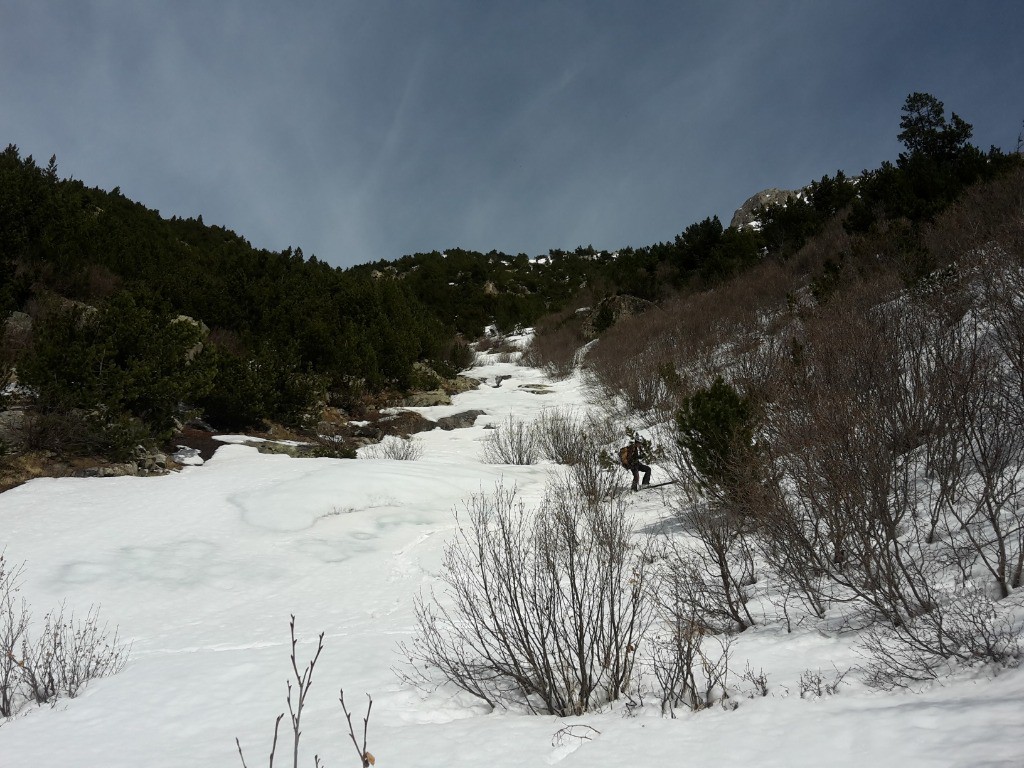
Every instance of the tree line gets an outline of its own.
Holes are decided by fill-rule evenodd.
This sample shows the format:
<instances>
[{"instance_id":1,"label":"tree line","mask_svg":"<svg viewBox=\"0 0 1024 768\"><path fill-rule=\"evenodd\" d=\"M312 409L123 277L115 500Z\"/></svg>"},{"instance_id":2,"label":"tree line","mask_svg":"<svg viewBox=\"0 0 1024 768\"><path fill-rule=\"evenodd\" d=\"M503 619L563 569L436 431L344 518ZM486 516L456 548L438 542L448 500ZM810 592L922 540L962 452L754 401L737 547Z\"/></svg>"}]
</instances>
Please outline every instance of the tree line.
<instances>
[{"instance_id":1,"label":"tree line","mask_svg":"<svg viewBox=\"0 0 1024 768\"><path fill-rule=\"evenodd\" d=\"M587 245L538 257L449 249L339 269L290 247L278 253L254 247L240 235L197 218L166 218L121 194L59 177L56 156L44 167L10 144L0 155L0 314L26 311L35 321L30 339L6 333L2 350L6 367L16 362L21 380L39 393L41 405L56 412L79 411L107 423L134 424L142 433L163 434L183 401L223 428L244 428L270 419L296 425L324 402L357 412L370 400L417 386L416 362L450 375L470 362L467 344L492 323L503 329L534 324L543 316L620 292L654 301L723 284L771 258L788 259L838 218L849 233L897 230L911 273L926 274L930 267L921 239L922 227L971 184L1000 174L1020 158L993 148L986 153L970 145L971 127L955 114L947 120L942 103L928 94L910 94L905 105L900 135L908 152L852 179L840 172L813 182L800 194L757 210L758 227L724 227L716 216L691 224L671 241L604 252ZM817 290L827 291L839 265L835 262L818 277Z\"/></svg>"}]
</instances>

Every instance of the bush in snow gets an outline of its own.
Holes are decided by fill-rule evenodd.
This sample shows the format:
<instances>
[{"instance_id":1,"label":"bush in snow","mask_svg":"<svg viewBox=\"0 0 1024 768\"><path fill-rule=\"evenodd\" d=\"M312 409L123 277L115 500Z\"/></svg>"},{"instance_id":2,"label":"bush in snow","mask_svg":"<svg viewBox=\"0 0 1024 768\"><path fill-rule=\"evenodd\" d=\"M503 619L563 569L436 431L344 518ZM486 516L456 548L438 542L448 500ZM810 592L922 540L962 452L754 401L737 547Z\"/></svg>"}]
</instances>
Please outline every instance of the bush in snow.
<instances>
[{"instance_id":1,"label":"bush in snow","mask_svg":"<svg viewBox=\"0 0 1024 768\"><path fill-rule=\"evenodd\" d=\"M39 704L49 703L62 696L74 698L90 680L119 672L127 662L129 647L119 641L116 629L111 633L99 620L98 609L91 607L84 619L76 620L73 612L65 614L65 606L45 616L41 633L34 643L24 640L22 666L24 688L31 700Z\"/></svg>"},{"instance_id":2,"label":"bush in snow","mask_svg":"<svg viewBox=\"0 0 1024 768\"><path fill-rule=\"evenodd\" d=\"M896 626L877 624L868 628L860 645L868 661L866 668L866 681L870 686L887 690L908 687L914 683L937 678L951 672L959 665L994 665L995 669L1016 665L1024 653L1020 640L1024 624L999 608L987 595L977 589L961 588L943 599L930 611L906 623Z\"/></svg>"},{"instance_id":3,"label":"bush in snow","mask_svg":"<svg viewBox=\"0 0 1024 768\"><path fill-rule=\"evenodd\" d=\"M483 462L493 464L531 465L537 462L539 451L537 433L533 426L510 415L504 422L493 430L485 439L483 447Z\"/></svg>"},{"instance_id":4,"label":"bush in snow","mask_svg":"<svg viewBox=\"0 0 1024 768\"><path fill-rule=\"evenodd\" d=\"M118 640L116 628L111 632L99 620L98 609L91 607L84 619L76 620L73 612L67 614L64 606L46 615L41 632L34 641L30 635L30 613L26 601L19 596L23 566L10 567L0 553L0 717L12 717L21 706L31 701L40 704L50 703L62 696L75 697L90 680L116 673L127 663L129 648Z\"/></svg>"},{"instance_id":5,"label":"bush in snow","mask_svg":"<svg viewBox=\"0 0 1024 768\"><path fill-rule=\"evenodd\" d=\"M0 717L11 717L25 698L22 692L23 678L23 666L19 655L29 620L27 603L19 596L23 565L11 567L7 562L4 555L0 552Z\"/></svg>"},{"instance_id":6,"label":"bush in snow","mask_svg":"<svg viewBox=\"0 0 1024 768\"><path fill-rule=\"evenodd\" d=\"M548 408L541 411L534 425L537 441L541 455L548 460L565 465L574 465L584 460L598 450L590 436L590 428L582 416L572 411L555 408Z\"/></svg>"},{"instance_id":7,"label":"bush in snow","mask_svg":"<svg viewBox=\"0 0 1024 768\"><path fill-rule=\"evenodd\" d=\"M727 687L732 638L719 632L723 617L714 618L705 608L706 586L697 561L682 559L677 554L661 560L662 567L657 578L651 581L651 593L658 620L658 631L651 640L648 664L658 685L662 713L675 717L675 710L682 706L694 711L705 709L728 699Z\"/></svg>"},{"instance_id":8,"label":"bush in snow","mask_svg":"<svg viewBox=\"0 0 1024 768\"><path fill-rule=\"evenodd\" d=\"M427 687L445 681L498 708L522 707L531 712L564 716L584 713L622 696L633 683L636 651L652 617L645 590L651 562L649 544L634 541L631 524L621 504L595 502L568 488L552 489L539 510L527 510L513 491L498 486L493 493L472 496L458 515L458 537L446 547L440 578L446 588L444 595L421 596L416 603L419 634L405 650L409 664L403 674L408 681Z\"/></svg>"},{"instance_id":9,"label":"bush in snow","mask_svg":"<svg viewBox=\"0 0 1024 768\"><path fill-rule=\"evenodd\" d=\"M379 459L386 459L400 461L412 461L421 458L424 453L423 444L410 438L406 439L393 436L387 436L379 443L368 447L365 453L366 458Z\"/></svg>"}]
</instances>

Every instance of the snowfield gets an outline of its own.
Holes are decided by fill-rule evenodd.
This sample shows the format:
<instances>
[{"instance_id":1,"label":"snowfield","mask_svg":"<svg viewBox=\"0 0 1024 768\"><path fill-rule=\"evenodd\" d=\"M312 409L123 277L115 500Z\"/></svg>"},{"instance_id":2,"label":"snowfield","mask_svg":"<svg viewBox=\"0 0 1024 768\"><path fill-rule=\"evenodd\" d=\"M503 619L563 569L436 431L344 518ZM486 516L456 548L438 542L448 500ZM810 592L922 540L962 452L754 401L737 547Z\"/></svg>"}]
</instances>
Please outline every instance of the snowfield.
<instances>
[{"instance_id":1,"label":"snowfield","mask_svg":"<svg viewBox=\"0 0 1024 768\"><path fill-rule=\"evenodd\" d=\"M866 688L853 668L835 696L800 698L800 673L819 669L826 678L861 662L848 635L772 623L738 635L732 650L733 711L718 708L664 718L653 693L629 712L623 701L601 712L568 719L489 710L477 701L448 687L423 692L402 682L393 670L403 662L397 646L415 633L414 597L435 584L444 545L454 533L454 511L469 494L515 484L528 507L539 500L555 465L499 466L480 462L485 429L512 414L529 421L545 407L585 407L586 391L579 378L548 382L540 371L496 362L472 370L474 377L512 377L455 397L453 406L417 409L432 419L475 408L486 411L471 428L417 435L426 452L419 461L294 459L227 443L206 464L151 478L39 479L0 495L0 545L9 563L26 563L23 591L36 620L63 602L82 617L92 604L133 648L122 672L91 682L80 696L46 708L30 707L0 726L0 768L136 768L240 766L236 736L251 768L267 764L275 716L285 711L286 681L290 678L289 615L295 614L300 666L310 659L322 630L325 641L303 717L299 765L358 766L338 699L340 687L356 721L373 697L367 747L381 767L634 766L1024 766L1024 670L968 670L916 693L883 693ZM655 526L669 515L658 489L629 497L631 508L643 523ZM748 698L740 674L747 665L768 675L768 697ZM291 734L285 714L275 764L291 766ZM522 386L548 384L543 395Z\"/></svg>"}]
</instances>

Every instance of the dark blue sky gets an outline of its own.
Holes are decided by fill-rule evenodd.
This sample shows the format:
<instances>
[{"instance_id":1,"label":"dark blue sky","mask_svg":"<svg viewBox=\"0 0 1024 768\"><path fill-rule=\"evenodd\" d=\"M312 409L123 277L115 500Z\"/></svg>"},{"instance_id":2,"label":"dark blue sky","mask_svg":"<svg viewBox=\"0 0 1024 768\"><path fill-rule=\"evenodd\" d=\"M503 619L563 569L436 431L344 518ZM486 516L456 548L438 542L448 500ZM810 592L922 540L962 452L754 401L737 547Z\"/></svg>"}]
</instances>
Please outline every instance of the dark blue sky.
<instances>
[{"instance_id":1,"label":"dark blue sky","mask_svg":"<svg viewBox=\"0 0 1024 768\"><path fill-rule=\"evenodd\" d=\"M205 223L226 226L263 248L303 247L304 253L341 266L449 247L537 255L553 248L641 246L669 239L695 221L717 214L725 223L745 198L766 187L794 188L841 168L851 174L897 156L900 108L910 91L929 91L975 127L974 143L1014 150L1024 117L1024 13L1017 0L724 0L657 2L433 0L289 0L0 0L0 144L14 143L43 163L55 152L61 175L125 194L167 216L203 216Z\"/></svg>"}]
</instances>

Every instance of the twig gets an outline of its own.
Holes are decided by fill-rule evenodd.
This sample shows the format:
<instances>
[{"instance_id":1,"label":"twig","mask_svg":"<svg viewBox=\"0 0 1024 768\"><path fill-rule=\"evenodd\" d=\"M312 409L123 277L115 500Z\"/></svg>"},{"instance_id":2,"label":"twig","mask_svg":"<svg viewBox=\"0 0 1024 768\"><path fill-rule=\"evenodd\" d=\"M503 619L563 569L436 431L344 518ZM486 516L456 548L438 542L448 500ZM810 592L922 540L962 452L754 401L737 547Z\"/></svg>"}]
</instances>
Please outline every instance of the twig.
<instances>
[{"instance_id":1,"label":"twig","mask_svg":"<svg viewBox=\"0 0 1024 768\"><path fill-rule=\"evenodd\" d=\"M302 712L306 697L312 684L312 674L316 663L323 649L324 631L319 634L317 652L300 675L297 665L295 627L295 616L291 615L290 627L291 641L291 661L298 688L298 699L296 707L293 709L291 694L292 690L291 681L288 682L288 688L287 703L291 719L293 731L293 768L298 768L298 751L301 732L300 725Z\"/></svg>"},{"instance_id":2,"label":"twig","mask_svg":"<svg viewBox=\"0 0 1024 768\"><path fill-rule=\"evenodd\" d=\"M362 768L368 768L376 763L373 755L367 751L367 738L368 724L373 702L371 695L367 694L368 704L366 715L363 719L363 735L362 748L359 744L355 735L350 713L345 703L343 689L339 689L339 700L346 718L348 724L350 737L362 762Z\"/></svg>"},{"instance_id":3,"label":"twig","mask_svg":"<svg viewBox=\"0 0 1024 768\"><path fill-rule=\"evenodd\" d=\"M272 747L269 758L268 768L273 768L280 722L283 718L284 714L283 711L276 719ZM244 755L238 737L236 737L236 743L242 764L244 768L248 768L244 758Z\"/></svg>"}]
</instances>

